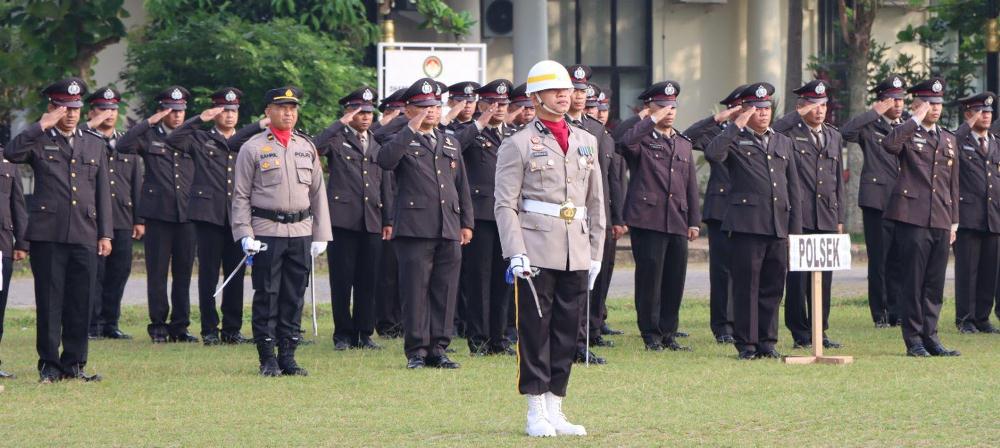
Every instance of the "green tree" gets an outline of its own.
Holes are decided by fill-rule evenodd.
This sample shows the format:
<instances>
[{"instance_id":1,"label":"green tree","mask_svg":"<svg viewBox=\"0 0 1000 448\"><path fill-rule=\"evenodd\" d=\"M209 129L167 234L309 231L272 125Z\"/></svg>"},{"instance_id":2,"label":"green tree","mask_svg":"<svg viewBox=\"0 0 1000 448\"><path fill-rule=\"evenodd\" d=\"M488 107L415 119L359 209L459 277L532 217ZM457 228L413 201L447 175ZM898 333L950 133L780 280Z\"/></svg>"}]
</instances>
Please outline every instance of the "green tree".
<instances>
[{"instance_id":1,"label":"green tree","mask_svg":"<svg viewBox=\"0 0 1000 448\"><path fill-rule=\"evenodd\" d=\"M356 66L360 51L347 43L324 34L317 33L289 18L276 19L266 23L250 23L237 17L197 12L182 23L163 23L131 38L127 59L127 67L122 74L129 90L143 99L142 114L150 114L154 107L151 98L168 84L178 84L189 88L194 96L193 113L209 105L208 94L222 86L235 86L245 92L241 109L241 121L245 123L263 111L263 94L266 90L286 85L294 85L303 89L305 97L298 124L309 133L317 133L339 115L338 99L362 84L374 84L374 70Z\"/></svg>"}]
</instances>

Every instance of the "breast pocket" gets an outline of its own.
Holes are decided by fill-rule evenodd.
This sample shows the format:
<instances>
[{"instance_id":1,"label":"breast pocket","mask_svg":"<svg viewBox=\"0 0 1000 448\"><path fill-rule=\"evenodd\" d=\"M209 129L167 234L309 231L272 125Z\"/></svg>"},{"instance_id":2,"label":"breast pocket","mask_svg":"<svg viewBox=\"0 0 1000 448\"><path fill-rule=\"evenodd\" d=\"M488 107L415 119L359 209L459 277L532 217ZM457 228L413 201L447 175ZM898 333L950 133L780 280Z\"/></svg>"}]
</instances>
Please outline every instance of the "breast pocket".
<instances>
[{"instance_id":1,"label":"breast pocket","mask_svg":"<svg viewBox=\"0 0 1000 448\"><path fill-rule=\"evenodd\" d=\"M296 156L295 161L298 182L305 185L312 185L313 171L312 173L313 164L310 158Z\"/></svg>"},{"instance_id":2,"label":"breast pocket","mask_svg":"<svg viewBox=\"0 0 1000 448\"><path fill-rule=\"evenodd\" d=\"M555 185L553 177L554 177L553 171L555 164L554 159L546 157L534 158L528 161L528 174L527 179L531 185L537 186L544 189L553 187Z\"/></svg>"},{"instance_id":3,"label":"breast pocket","mask_svg":"<svg viewBox=\"0 0 1000 448\"><path fill-rule=\"evenodd\" d=\"M96 178L98 173L99 167L97 159L87 159L85 158L81 161L88 179L93 182Z\"/></svg>"},{"instance_id":4,"label":"breast pocket","mask_svg":"<svg viewBox=\"0 0 1000 448\"><path fill-rule=\"evenodd\" d=\"M9 194L12 188L13 183L17 180L16 168L14 169L4 169L2 174L0 174L0 193L3 193L5 195Z\"/></svg>"},{"instance_id":5,"label":"breast pocket","mask_svg":"<svg viewBox=\"0 0 1000 448\"><path fill-rule=\"evenodd\" d=\"M265 160L261 162L259 167L261 179L261 186L268 187L278 185L282 182L283 176L283 172L280 168L280 162L276 159L272 161Z\"/></svg>"}]
</instances>

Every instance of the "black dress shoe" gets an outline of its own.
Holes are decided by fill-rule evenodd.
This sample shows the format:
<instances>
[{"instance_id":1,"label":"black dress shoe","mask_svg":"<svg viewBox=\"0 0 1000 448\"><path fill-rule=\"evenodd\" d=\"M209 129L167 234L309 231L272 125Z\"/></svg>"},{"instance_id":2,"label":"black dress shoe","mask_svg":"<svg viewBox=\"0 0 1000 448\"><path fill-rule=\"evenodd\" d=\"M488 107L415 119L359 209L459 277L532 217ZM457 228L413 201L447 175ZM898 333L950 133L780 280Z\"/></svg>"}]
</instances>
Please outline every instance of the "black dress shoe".
<instances>
[{"instance_id":1,"label":"black dress shoe","mask_svg":"<svg viewBox=\"0 0 1000 448\"><path fill-rule=\"evenodd\" d=\"M206 346L210 346L221 345L222 341L217 334L210 334L203 336L203 344Z\"/></svg>"},{"instance_id":2,"label":"black dress shoe","mask_svg":"<svg viewBox=\"0 0 1000 448\"><path fill-rule=\"evenodd\" d=\"M780 359L784 356L773 348L771 349L762 351L757 354L757 358L761 358Z\"/></svg>"},{"instance_id":3,"label":"black dress shoe","mask_svg":"<svg viewBox=\"0 0 1000 448\"><path fill-rule=\"evenodd\" d=\"M720 344L730 344L735 342L735 341L732 335L727 334L724 334L716 336L716 342Z\"/></svg>"},{"instance_id":4,"label":"black dress shoe","mask_svg":"<svg viewBox=\"0 0 1000 448\"><path fill-rule=\"evenodd\" d=\"M61 380L63 376L61 372L57 369L51 367L45 366L40 370L39 375L39 383L44 384L51 384L57 382Z\"/></svg>"},{"instance_id":5,"label":"black dress shoe","mask_svg":"<svg viewBox=\"0 0 1000 448\"><path fill-rule=\"evenodd\" d=\"M351 343L345 340L334 340L334 350L339 351L345 351L351 348Z\"/></svg>"},{"instance_id":6,"label":"black dress shoe","mask_svg":"<svg viewBox=\"0 0 1000 448\"><path fill-rule=\"evenodd\" d=\"M805 340L796 340L793 344L793 349L807 349L812 347L812 345L811 341Z\"/></svg>"},{"instance_id":7,"label":"black dress shoe","mask_svg":"<svg viewBox=\"0 0 1000 448\"><path fill-rule=\"evenodd\" d=\"M86 374L83 368L78 367L74 367L68 372L62 374L62 379L71 379L80 380L86 382L98 382L103 379L101 375L97 374L90 375Z\"/></svg>"},{"instance_id":8,"label":"black dress shoe","mask_svg":"<svg viewBox=\"0 0 1000 448\"><path fill-rule=\"evenodd\" d=\"M90 331L92 332L88 332L88 340L98 340L103 339L103 337L101 333L97 331Z\"/></svg>"},{"instance_id":9,"label":"black dress shoe","mask_svg":"<svg viewBox=\"0 0 1000 448\"><path fill-rule=\"evenodd\" d=\"M587 362L588 358L586 349L578 349L576 355L574 362L583 364ZM602 365L608 363L605 359L596 355L593 351L589 351L589 363Z\"/></svg>"},{"instance_id":10,"label":"black dress shoe","mask_svg":"<svg viewBox=\"0 0 1000 448\"><path fill-rule=\"evenodd\" d=\"M826 338L824 338L823 341L823 347L827 349L837 349L842 348L842 344L836 341Z\"/></svg>"},{"instance_id":11,"label":"black dress shoe","mask_svg":"<svg viewBox=\"0 0 1000 448\"><path fill-rule=\"evenodd\" d=\"M450 348L450 347L445 349L445 353L450 353L448 354L456 353L456 350L454 348Z\"/></svg>"},{"instance_id":12,"label":"black dress shoe","mask_svg":"<svg viewBox=\"0 0 1000 448\"><path fill-rule=\"evenodd\" d=\"M199 338L189 333L185 332L185 333L177 335L170 335L168 339L170 342L185 343L195 343L199 342Z\"/></svg>"},{"instance_id":13,"label":"black dress shoe","mask_svg":"<svg viewBox=\"0 0 1000 448\"><path fill-rule=\"evenodd\" d=\"M460 368L460 364L449 359L447 355L442 355L440 356L430 356L426 358L426 365L429 367L444 369L456 369Z\"/></svg>"},{"instance_id":14,"label":"black dress shoe","mask_svg":"<svg viewBox=\"0 0 1000 448\"><path fill-rule=\"evenodd\" d=\"M923 345L918 344L908 348L905 354L910 357L930 357L931 355L925 348Z\"/></svg>"},{"instance_id":15,"label":"black dress shoe","mask_svg":"<svg viewBox=\"0 0 1000 448\"><path fill-rule=\"evenodd\" d=\"M978 333L978 329L974 325L970 323L965 323L957 325L958 330L960 334L974 334Z\"/></svg>"},{"instance_id":16,"label":"black dress shoe","mask_svg":"<svg viewBox=\"0 0 1000 448\"><path fill-rule=\"evenodd\" d=\"M381 350L382 346L374 342L370 337L366 336L359 337L359 343L353 347L358 349L377 350Z\"/></svg>"},{"instance_id":17,"label":"black dress shoe","mask_svg":"<svg viewBox=\"0 0 1000 448\"><path fill-rule=\"evenodd\" d=\"M133 337L123 332L119 329L115 328L110 330L106 329L103 331L102 336L109 339L126 340L131 340Z\"/></svg>"},{"instance_id":18,"label":"black dress shoe","mask_svg":"<svg viewBox=\"0 0 1000 448\"><path fill-rule=\"evenodd\" d=\"M2 370L0 370L0 379L15 379L17 376L13 374Z\"/></svg>"},{"instance_id":19,"label":"black dress shoe","mask_svg":"<svg viewBox=\"0 0 1000 448\"><path fill-rule=\"evenodd\" d=\"M259 372L260 376L269 377L279 377L283 374L278 364L276 359L272 356L264 361L259 368Z\"/></svg>"},{"instance_id":20,"label":"black dress shoe","mask_svg":"<svg viewBox=\"0 0 1000 448\"><path fill-rule=\"evenodd\" d=\"M590 341L591 346L606 347L614 347L614 342L610 340L605 339L599 336Z\"/></svg>"},{"instance_id":21,"label":"black dress shoe","mask_svg":"<svg viewBox=\"0 0 1000 448\"><path fill-rule=\"evenodd\" d=\"M225 344L245 344L252 343L253 340L245 337L239 332L234 333L221 333L221 341Z\"/></svg>"},{"instance_id":22,"label":"black dress shoe","mask_svg":"<svg viewBox=\"0 0 1000 448\"><path fill-rule=\"evenodd\" d=\"M673 334L674 337L685 338L689 337L689 333L681 331L675 331Z\"/></svg>"},{"instance_id":23,"label":"black dress shoe","mask_svg":"<svg viewBox=\"0 0 1000 448\"><path fill-rule=\"evenodd\" d=\"M737 359L742 360L753 360L757 357L757 353L755 351L749 350L741 350L738 354Z\"/></svg>"},{"instance_id":24,"label":"black dress shoe","mask_svg":"<svg viewBox=\"0 0 1000 448\"><path fill-rule=\"evenodd\" d=\"M956 357L962 354L957 350L952 350L948 349L941 345L929 345L925 347L928 353L929 352L931 356L942 357Z\"/></svg>"},{"instance_id":25,"label":"black dress shoe","mask_svg":"<svg viewBox=\"0 0 1000 448\"><path fill-rule=\"evenodd\" d=\"M157 344L164 344L168 342L168 338L166 336L162 335L152 335L151 338L152 343Z\"/></svg>"},{"instance_id":26,"label":"black dress shoe","mask_svg":"<svg viewBox=\"0 0 1000 448\"><path fill-rule=\"evenodd\" d=\"M875 321L874 324L875 328L889 328L890 326L890 322L889 324L888 318L883 316Z\"/></svg>"},{"instance_id":27,"label":"black dress shoe","mask_svg":"<svg viewBox=\"0 0 1000 448\"><path fill-rule=\"evenodd\" d=\"M1000 334L1000 329L991 325L992 324L987 324L989 325L977 327L977 329L980 333L987 334Z\"/></svg>"},{"instance_id":28,"label":"black dress shoe","mask_svg":"<svg viewBox=\"0 0 1000 448\"><path fill-rule=\"evenodd\" d=\"M692 351L691 347L681 345L675 340L670 340L663 343L663 347L671 351Z\"/></svg>"},{"instance_id":29,"label":"black dress shoe","mask_svg":"<svg viewBox=\"0 0 1000 448\"><path fill-rule=\"evenodd\" d=\"M649 351L663 351L664 349L663 345L660 343L654 342L650 342L652 343L646 343L645 345L645 349Z\"/></svg>"},{"instance_id":30,"label":"black dress shoe","mask_svg":"<svg viewBox=\"0 0 1000 448\"><path fill-rule=\"evenodd\" d=\"M604 336L613 335L620 335L624 334L624 332L620 330L614 329L609 326L605 324L601 327L600 331L601 335L606 335Z\"/></svg>"},{"instance_id":31,"label":"black dress shoe","mask_svg":"<svg viewBox=\"0 0 1000 448\"><path fill-rule=\"evenodd\" d=\"M424 357L417 356L409 357L406 368L409 369L415 369L424 368L426 365Z\"/></svg>"}]
</instances>

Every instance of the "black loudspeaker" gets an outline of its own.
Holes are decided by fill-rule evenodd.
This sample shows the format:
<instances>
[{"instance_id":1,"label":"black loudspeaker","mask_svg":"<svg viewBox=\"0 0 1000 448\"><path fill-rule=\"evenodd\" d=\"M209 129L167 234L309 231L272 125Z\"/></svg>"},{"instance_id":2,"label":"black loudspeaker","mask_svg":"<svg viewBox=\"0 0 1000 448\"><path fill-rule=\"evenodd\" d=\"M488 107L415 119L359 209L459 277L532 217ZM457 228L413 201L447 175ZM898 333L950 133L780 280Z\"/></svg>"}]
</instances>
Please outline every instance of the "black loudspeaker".
<instances>
[{"instance_id":1,"label":"black loudspeaker","mask_svg":"<svg viewBox=\"0 0 1000 448\"><path fill-rule=\"evenodd\" d=\"M513 14L514 2L511 0L482 0L481 7L482 38L504 37L508 37L512 35L513 27Z\"/></svg>"}]
</instances>

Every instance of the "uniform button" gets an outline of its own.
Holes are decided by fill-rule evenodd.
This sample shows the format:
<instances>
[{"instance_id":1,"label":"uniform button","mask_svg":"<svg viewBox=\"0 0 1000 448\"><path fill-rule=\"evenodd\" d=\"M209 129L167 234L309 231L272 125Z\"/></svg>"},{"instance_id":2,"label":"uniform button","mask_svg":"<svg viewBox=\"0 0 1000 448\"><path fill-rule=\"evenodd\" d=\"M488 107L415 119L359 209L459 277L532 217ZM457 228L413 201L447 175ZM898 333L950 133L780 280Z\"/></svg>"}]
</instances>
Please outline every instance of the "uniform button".
<instances>
[{"instance_id":1,"label":"uniform button","mask_svg":"<svg viewBox=\"0 0 1000 448\"><path fill-rule=\"evenodd\" d=\"M821 194L817 194L817 198L821 198Z\"/></svg>"},{"instance_id":2,"label":"uniform button","mask_svg":"<svg viewBox=\"0 0 1000 448\"><path fill-rule=\"evenodd\" d=\"M77 191L77 187L73 186L72 189L72 191L75 191L73 192Z\"/></svg>"},{"instance_id":3,"label":"uniform button","mask_svg":"<svg viewBox=\"0 0 1000 448\"><path fill-rule=\"evenodd\" d=\"M179 153L178 152L174 152L174 156L177 157L179 156Z\"/></svg>"},{"instance_id":4,"label":"uniform button","mask_svg":"<svg viewBox=\"0 0 1000 448\"><path fill-rule=\"evenodd\" d=\"M572 178L567 178L567 183L568 183L572 182Z\"/></svg>"},{"instance_id":5,"label":"uniform button","mask_svg":"<svg viewBox=\"0 0 1000 448\"><path fill-rule=\"evenodd\" d=\"M179 178L179 174L175 174L175 178Z\"/></svg>"},{"instance_id":6,"label":"uniform button","mask_svg":"<svg viewBox=\"0 0 1000 448\"><path fill-rule=\"evenodd\" d=\"M114 173L114 169L109 169L109 171L110 173Z\"/></svg>"},{"instance_id":7,"label":"uniform button","mask_svg":"<svg viewBox=\"0 0 1000 448\"><path fill-rule=\"evenodd\" d=\"M906 194L908 193L908 190L904 189L903 193Z\"/></svg>"},{"instance_id":8,"label":"uniform button","mask_svg":"<svg viewBox=\"0 0 1000 448\"><path fill-rule=\"evenodd\" d=\"M410 202L409 205L412 206L415 204L412 202Z\"/></svg>"},{"instance_id":9,"label":"uniform button","mask_svg":"<svg viewBox=\"0 0 1000 448\"><path fill-rule=\"evenodd\" d=\"M351 160L351 157L349 156L346 157L347 160ZM417 154L419 154L418 152Z\"/></svg>"},{"instance_id":10,"label":"uniform button","mask_svg":"<svg viewBox=\"0 0 1000 448\"><path fill-rule=\"evenodd\" d=\"M772 158L771 154L770 156L769 154L767 157L768 160L771 160Z\"/></svg>"},{"instance_id":11,"label":"uniform button","mask_svg":"<svg viewBox=\"0 0 1000 448\"><path fill-rule=\"evenodd\" d=\"M77 203L77 201L76 200L72 200L71 203L72 205L76 205Z\"/></svg>"},{"instance_id":12,"label":"uniform button","mask_svg":"<svg viewBox=\"0 0 1000 448\"><path fill-rule=\"evenodd\" d=\"M673 197L673 194L671 193L667 196L671 198Z\"/></svg>"},{"instance_id":13,"label":"uniform button","mask_svg":"<svg viewBox=\"0 0 1000 448\"><path fill-rule=\"evenodd\" d=\"M234 156L230 155L229 154L228 159L232 160L234 158L232 157Z\"/></svg>"},{"instance_id":14,"label":"uniform button","mask_svg":"<svg viewBox=\"0 0 1000 448\"><path fill-rule=\"evenodd\" d=\"M674 172L674 169L672 168L671 167L670 172Z\"/></svg>"},{"instance_id":15,"label":"uniform button","mask_svg":"<svg viewBox=\"0 0 1000 448\"><path fill-rule=\"evenodd\" d=\"M644 201L648 199L645 197L642 198Z\"/></svg>"},{"instance_id":16,"label":"uniform button","mask_svg":"<svg viewBox=\"0 0 1000 448\"><path fill-rule=\"evenodd\" d=\"M114 179L113 181L112 179L110 182L111 185L114 185L115 183Z\"/></svg>"},{"instance_id":17,"label":"uniform button","mask_svg":"<svg viewBox=\"0 0 1000 448\"><path fill-rule=\"evenodd\" d=\"M818 184L821 185L823 184L823 181L818 181Z\"/></svg>"},{"instance_id":18,"label":"uniform button","mask_svg":"<svg viewBox=\"0 0 1000 448\"><path fill-rule=\"evenodd\" d=\"M774 169L772 168L771 167L770 172L774 172Z\"/></svg>"},{"instance_id":19,"label":"uniform button","mask_svg":"<svg viewBox=\"0 0 1000 448\"><path fill-rule=\"evenodd\" d=\"M232 195L232 193L227 193L227 196L231 197Z\"/></svg>"},{"instance_id":20,"label":"uniform button","mask_svg":"<svg viewBox=\"0 0 1000 448\"><path fill-rule=\"evenodd\" d=\"M44 205L40 207L41 210L45 210L46 209L46 205L45 207Z\"/></svg>"},{"instance_id":21,"label":"uniform button","mask_svg":"<svg viewBox=\"0 0 1000 448\"><path fill-rule=\"evenodd\" d=\"M228 173L229 172L232 172L233 171L231 167L229 168L227 168Z\"/></svg>"},{"instance_id":22,"label":"uniform button","mask_svg":"<svg viewBox=\"0 0 1000 448\"><path fill-rule=\"evenodd\" d=\"M773 186L776 187L777 185L776 181L774 184L773 182Z\"/></svg>"},{"instance_id":23,"label":"uniform button","mask_svg":"<svg viewBox=\"0 0 1000 448\"><path fill-rule=\"evenodd\" d=\"M932 188L932 192L937 192L935 191L937 190Z\"/></svg>"},{"instance_id":24,"label":"uniform button","mask_svg":"<svg viewBox=\"0 0 1000 448\"><path fill-rule=\"evenodd\" d=\"M365 199L363 200L368 201L368 197L367 196L363 198Z\"/></svg>"},{"instance_id":25,"label":"uniform button","mask_svg":"<svg viewBox=\"0 0 1000 448\"><path fill-rule=\"evenodd\" d=\"M742 203L746 203L747 201L748 200L744 199L743 198Z\"/></svg>"},{"instance_id":26,"label":"uniform button","mask_svg":"<svg viewBox=\"0 0 1000 448\"><path fill-rule=\"evenodd\" d=\"M444 184L440 184L440 188L444 189L442 188L444 188Z\"/></svg>"},{"instance_id":27,"label":"uniform button","mask_svg":"<svg viewBox=\"0 0 1000 448\"><path fill-rule=\"evenodd\" d=\"M116 197L116 194L115 193L111 193L111 197Z\"/></svg>"},{"instance_id":28,"label":"uniform button","mask_svg":"<svg viewBox=\"0 0 1000 448\"><path fill-rule=\"evenodd\" d=\"M877 178L873 178L872 181L875 182L877 181Z\"/></svg>"},{"instance_id":29,"label":"uniform button","mask_svg":"<svg viewBox=\"0 0 1000 448\"><path fill-rule=\"evenodd\" d=\"M181 188L179 187L181 186L177 185L176 184L175 189L179 189L178 190Z\"/></svg>"},{"instance_id":30,"label":"uniform button","mask_svg":"<svg viewBox=\"0 0 1000 448\"><path fill-rule=\"evenodd\" d=\"M473 193L479 193L479 190L477 189L473 191L475 192Z\"/></svg>"},{"instance_id":31,"label":"uniform button","mask_svg":"<svg viewBox=\"0 0 1000 448\"><path fill-rule=\"evenodd\" d=\"M339 200L339 196L335 196L334 198L335 200ZM412 206L412 203L411 204Z\"/></svg>"},{"instance_id":32,"label":"uniform button","mask_svg":"<svg viewBox=\"0 0 1000 448\"><path fill-rule=\"evenodd\" d=\"M76 163L76 159L74 158L75 159L71 159L71 163L74 164Z\"/></svg>"},{"instance_id":33,"label":"uniform button","mask_svg":"<svg viewBox=\"0 0 1000 448\"><path fill-rule=\"evenodd\" d=\"M938 176L935 174L931 177L935 178Z\"/></svg>"},{"instance_id":34,"label":"uniform button","mask_svg":"<svg viewBox=\"0 0 1000 448\"><path fill-rule=\"evenodd\" d=\"M74 171L72 174L71 172L71 177L75 178L76 177L76 173Z\"/></svg>"},{"instance_id":35,"label":"uniform button","mask_svg":"<svg viewBox=\"0 0 1000 448\"><path fill-rule=\"evenodd\" d=\"M822 171L824 169L821 167L819 167L819 171Z\"/></svg>"},{"instance_id":36,"label":"uniform button","mask_svg":"<svg viewBox=\"0 0 1000 448\"><path fill-rule=\"evenodd\" d=\"M441 174L441 170L437 170L437 174Z\"/></svg>"},{"instance_id":37,"label":"uniform button","mask_svg":"<svg viewBox=\"0 0 1000 448\"><path fill-rule=\"evenodd\" d=\"M725 191L724 188L721 188L719 189L720 193L721 193Z\"/></svg>"},{"instance_id":38,"label":"uniform button","mask_svg":"<svg viewBox=\"0 0 1000 448\"><path fill-rule=\"evenodd\" d=\"M773 201L777 201L779 199L777 197L773 197Z\"/></svg>"},{"instance_id":39,"label":"uniform button","mask_svg":"<svg viewBox=\"0 0 1000 448\"><path fill-rule=\"evenodd\" d=\"M367 175L367 170L363 170L363 174L366 175Z\"/></svg>"},{"instance_id":40,"label":"uniform button","mask_svg":"<svg viewBox=\"0 0 1000 448\"><path fill-rule=\"evenodd\" d=\"M441 200L441 204L444 204L445 202L445 200Z\"/></svg>"},{"instance_id":41,"label":"uniform button","mask_svg":"<svg viewBox=\"0 0 1000 448\"><path fill-rule=\"evenodd\" d=\"M232 183L232 180L227 180L227 183L230 184Z\"/></svg>"},{"instance_id":42,"label":"uniform button","mask_svg":"<svg viewBox=\"0 0 1000 448\"><path fill-rule=\"evenodd\" d=\"M369 187L369 183L365 183L365 187Z\"/></svg>"},{"instance_id":43,"label":"uniform button","mask_svg":"<svg viewBox=\"0 0 1000 448\"><path fill-rule=\"evenodd\" d=\"M175 163L175 167L179 167L179 164Z\"/></svg>"}]
</instances>

